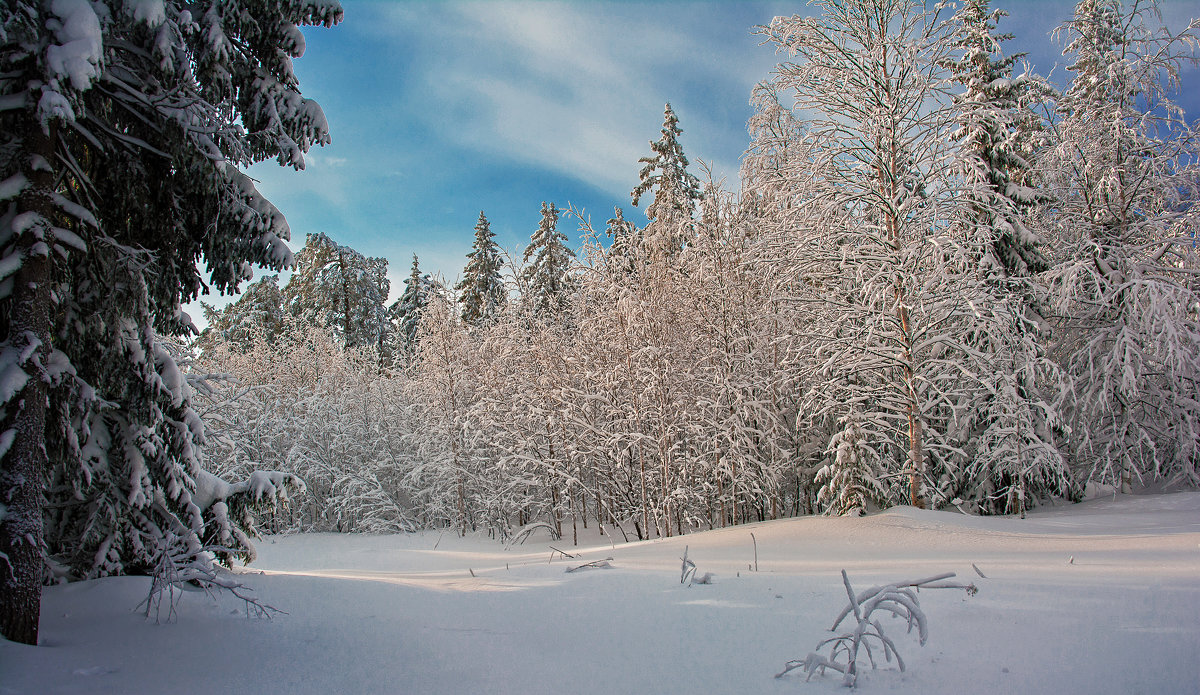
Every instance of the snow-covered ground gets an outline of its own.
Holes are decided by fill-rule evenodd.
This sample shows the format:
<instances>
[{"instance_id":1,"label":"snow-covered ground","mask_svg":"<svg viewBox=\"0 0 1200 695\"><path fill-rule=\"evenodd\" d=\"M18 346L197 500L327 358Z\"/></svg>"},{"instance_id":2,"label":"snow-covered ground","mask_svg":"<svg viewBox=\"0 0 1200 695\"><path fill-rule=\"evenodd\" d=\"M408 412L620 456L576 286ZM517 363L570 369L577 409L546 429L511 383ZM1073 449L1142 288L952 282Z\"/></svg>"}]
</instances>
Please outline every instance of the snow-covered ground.
<instances>
[{"instance_id":1,"label":"snow-covered ground","mask_svg":"<svg viewBox=\"0 0 1200 695\"><path fill-rule=\"evenodd\" d=\"M1200 492L1101 498L1077 505L1038 510L1026 519L985 518L901 508L863 518L800 518L630 544L594 535L578 549L540 537L508 550L491 540L432 533L398 536L307 535L269 538L259 544L260 558L242 577L263 600L287 612L268 620L246 618L235 600L188 593L172 623L157 624L134 611L149 586L145 578L114 578L52 588L44 594L41 647L33 648L0 641L0 693L841 693L836 672L805 683L802 671L774 680L788 659L804 657L823 638L846 599L838 570L845 568L856 588L951 571L980 588L973 598L960 591L925 591L919 596L931 630L924 648L889 617L884 622L906 662L906 673L887 663L860 676L861 691L913 693L1200 693ZM700 574L715 573L711 585L680 585L680 561L685 545ZM611 557L611 568L567 573L566 568ZM579 556L571 560L551 552L550 544Z\"/></svg>"}]
</instances>

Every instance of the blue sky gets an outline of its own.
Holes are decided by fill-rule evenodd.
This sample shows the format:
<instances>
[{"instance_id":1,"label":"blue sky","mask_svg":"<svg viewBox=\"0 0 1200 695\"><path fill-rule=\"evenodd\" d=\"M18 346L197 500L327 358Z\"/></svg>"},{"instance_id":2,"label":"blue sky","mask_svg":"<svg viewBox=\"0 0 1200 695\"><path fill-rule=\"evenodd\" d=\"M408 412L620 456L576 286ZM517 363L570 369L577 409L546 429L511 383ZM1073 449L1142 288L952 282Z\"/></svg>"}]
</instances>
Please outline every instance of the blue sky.
<instances>
[{"instance_id":1,"label":"blue sky","mask_svg":"<svg viewBox=\"0 0 1200 695\"><path fill-rule=\"evenodd\" d=\"M304 96L318 100L331 124L332 144L311 152L301 173L267 162L249 170L263 193L285 213L292 230L292 248L299 249L308 233L321 232L368 255L388 258L393 297L398 296L415 252L424 270L453 281L464 266L479 211L485 211L501 246L516 252L538 226L542 201L585 208L599 230L619 203L631 220L645 217L628 205L642 158L660 131L664 102L671 101L683 129L682 143L694 166L703 159L733 185L748 138L749 98L753 84L767 78L779 59L751 30L775 16L807 12L805 2L399 2L342 0L346 18L338 27L305 29L307 51L295 64ZM1050 73L1062 51L1047 34L1073 11L1072 0L993 0L993 6L1011 11L1000 28L1016 35L1008 51L1028 50L1040 73ZM1192 1L1168 0L1161 5L1169 25L1181 27L1200 7ZM1200 81L1194 67L1185 74L1192 115L1199 114ZM578 223L567 219L559 226L570 235ZM1061 84L1067 75L1060 66L1051 73ZM193 306L188 313L200 320L202 312ZM208 303L228 302L209 295Z\"/></svg>"}]
</instances>

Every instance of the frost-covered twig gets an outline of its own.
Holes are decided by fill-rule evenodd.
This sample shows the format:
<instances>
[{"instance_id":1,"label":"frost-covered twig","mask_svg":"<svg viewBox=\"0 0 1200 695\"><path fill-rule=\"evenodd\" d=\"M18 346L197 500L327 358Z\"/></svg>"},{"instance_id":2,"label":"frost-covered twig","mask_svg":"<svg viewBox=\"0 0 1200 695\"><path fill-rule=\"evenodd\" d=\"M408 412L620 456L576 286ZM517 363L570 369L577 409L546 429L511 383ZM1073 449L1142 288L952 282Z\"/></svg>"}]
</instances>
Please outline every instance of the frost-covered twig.
<instances>
[{"instance_id":1,"label":"frost-covered twig","mask_svg":"<svg viewBox=\"0 0 1200 695\"><path fill-rule=\"evenodd\" d=\"M688 546L685 546L685 551L681 559L681 584L687 583L688 579L695 575L696 567L695 563L688 559Z\"/></svg>"},{"instance_id":2,"label":"frost-covered twig","mask_svg":"<svg viewBox=\"0 0 1200 695\"><path fill-rule=\"evenodd\" d=\"M567 573L572 573L580 570L591 569L607 569L612 568L611 562L612 556L605 559L590 562L577 566L568 568L564 571Z\"/></svg>"},{"instance_id":3,"label":"frost-covered twig","mask_svg":"<svg viewBox=\"0 0 1200 695\"><path fill-rule=\"evenodd\" d=\"M854 687L857 678L860 649L865 651L873 669L877 666L871 644L872 640L883 648L884 658L890 663L894 657L900 670L904 672L905 666L891 639L885 634L879 621L871 618L874 611L881 610L905 621L909 632L916 626L920 645L924 645L928 637L927 619L919 604L916 592L920 589L956 588L965 590L970 596L978 592L974 584L963 584L947 581L957 575L948 573L917 580L897 582L877 587L855 594L846 572L842 569L842 578L849 602L834 621L831 631L836 631L845 619L853 613L855 621L853 629L838 636L821 641L805 659L788 661L776 678L801 667L807 674L807 679L828 669L843 673L843 685ZM827 657L818 653L827 645L831 645Z\"/></svg>"},{"instance_id":4,"label":"frost-covered twig","mask_svg":"<svg viewBox=\"0 0 1200 695\"><path fill-rule=\"evenodd\" d=\"M287 613L252 596L252 590L237 580L232 575L215 564L207 551L199 552L187 546L183 540L168 532L166 546L159 555L147 596L136 608L144 608L143 615L148 618L153 613L157 622L163 622L163 612L166 611L166 622L173 622L177 617L177 606L185 591L202 591L212 597L223 590L242 601L247 617L270 618L274 613Z\"/></svg>"}]
</instances>

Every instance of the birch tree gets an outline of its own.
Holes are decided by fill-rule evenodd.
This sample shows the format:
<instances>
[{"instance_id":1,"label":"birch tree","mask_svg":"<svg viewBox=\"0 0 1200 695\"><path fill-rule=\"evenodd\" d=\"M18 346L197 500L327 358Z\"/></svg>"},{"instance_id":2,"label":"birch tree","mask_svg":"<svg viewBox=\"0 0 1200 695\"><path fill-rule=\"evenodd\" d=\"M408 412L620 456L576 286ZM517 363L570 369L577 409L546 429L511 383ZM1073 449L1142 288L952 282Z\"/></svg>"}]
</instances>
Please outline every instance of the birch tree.
<instances>
[{"instance_id":1,"label":"birch tree","mask_svg":"<svg viewBox=\"0 0 1200 695\"><path fill-rule=\"evenodd\" d=\"M1196 308L1200 299L1195 239L1200 220L1197 198L1200 175L1196 128L1172 100L1181 70L1197 61L1197 21L1177 34L1165 29L1154 3L1139 1L1124 5L1112 0L1084 0L1076 6L1075 16L1059 29L1074 78L1058 103L1057 145L1046 167L1054 176L1057 212L1051 219L1058 261L1049 276L1068 385L1061 405L1071 413L1070 453L1089 479L1130 489L1134 480L1200 481L1197 446L1200 424L1196 377L1200 372L1200 332Z\"/></svg>"}]
</instances>

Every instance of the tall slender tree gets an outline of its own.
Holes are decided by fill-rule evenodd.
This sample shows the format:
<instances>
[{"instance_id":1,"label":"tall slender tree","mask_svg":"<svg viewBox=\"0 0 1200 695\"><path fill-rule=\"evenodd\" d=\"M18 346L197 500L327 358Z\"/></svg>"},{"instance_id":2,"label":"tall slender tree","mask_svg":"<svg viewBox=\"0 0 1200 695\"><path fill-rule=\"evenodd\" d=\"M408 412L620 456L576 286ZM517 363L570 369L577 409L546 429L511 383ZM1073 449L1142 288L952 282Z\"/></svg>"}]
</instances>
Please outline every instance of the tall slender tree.
<instances>
[{"instance_id":1,"label":"tall slender tree","mask_svg":"<svg viewBox=\"0 0 1200 695\"><path fill-rule=\"evenodd\" d=\"M650 223L641 235L642 239L660 252L673 253L687 241L687 227L695 214L696 202L702 199L702 191L699 180L687 170L690 163L678 139L683 132L671 105L666 103L664 113L664 121L659 140L650 142L653 154L638 160L643 166L639 174L639 184L631 191L632 205L637 206L648 192L655 198L646 208L646 215Z\"/></svg>"},{"instance_id":2,"label":"tall slender tree","mask_svg":"<svg viewBox=\"0 0 1200 695\"><path fill-rule=\"evenodd\" d=\"M1052 92L1037 75L1013 74L1019 55L1004 56L1000 45L1011 36L995 32L997 21L1007 13L990 9L988 0L968 0L953 17L949 56L943 61L957 90L952 102L953 138L958 142L955 187L962 192L952 210L953 252L961 255L961 294L976 310L965 318L962 334L969 349L957 356L977 387L957 402L950 437L955 443L946 482L949 493L981 512L1021 512L1036 498L1074 495L1073 479L1054 439L1064 424L1053 402L1062 377L1044 344L1048 337L1041 311L1044 296L1033 276L1049 268L1031 221L1038 206L1050 197L1037 189L1031 157L1045 149L1036 145L1046 132L1033 108Z\"/></svg>"},{"instance_id":3,"label":"tall slender tree","mask_svg":"<svg viewBox=\"0 0 1200 695\"><path fill-rule=\"evenodd\" d=\"M1177 34L1167 31L1153 2L1120 3L1115 0L1081 0L1072 19L1056 32L1064 39L1074 78L1058 103L1061 118L1056 123L1057 146L1048 163L1057 197L1052 225L1058 261L1049 274L1068 385L1062 404L1071 414L1071 454L1092 480L1117 484L1127 491L1137 478L1200 483L1200 421L1196 377L1200 372L1200 326L1196 311L1200 298L1195 231L1200 227L1200 162L1199 133L1172 99L1181 69L1198 59L1200 21Z\"/></svg>"},{"instance_id":4,"label":"tall slender tree","mask_svg":"<svg viewBox=\"0 0 1200 695\"><path fill-rule=\"evenodd\" d=\"M863 427L877 427L878 441L890 441L892 432L905 431L910 502L921 507L926 503L927 417L937 396L932 372L946 365L926 359L945 335L929 331L945 322L938 313L953 310L947 302L931 303L921 298L938 257L930 238L938 228L930 176L944 156L940 143L945 117L941 60L946 49L945 28L937 13L912 0L817 0L814 17L778 17L760 33L798 60L779 65L773 85L763 93L789 93L798 108L811 110L812 118L803 126L804 149L812 163L807 174L824 219L813 218L812 250L800 271L806 287L821 294L832 324L818 332L820 360L837 368L822 381L831 388L849 388L842 396L818 395L825 403L870 404Z\"/></svg>"}]
</instances>

